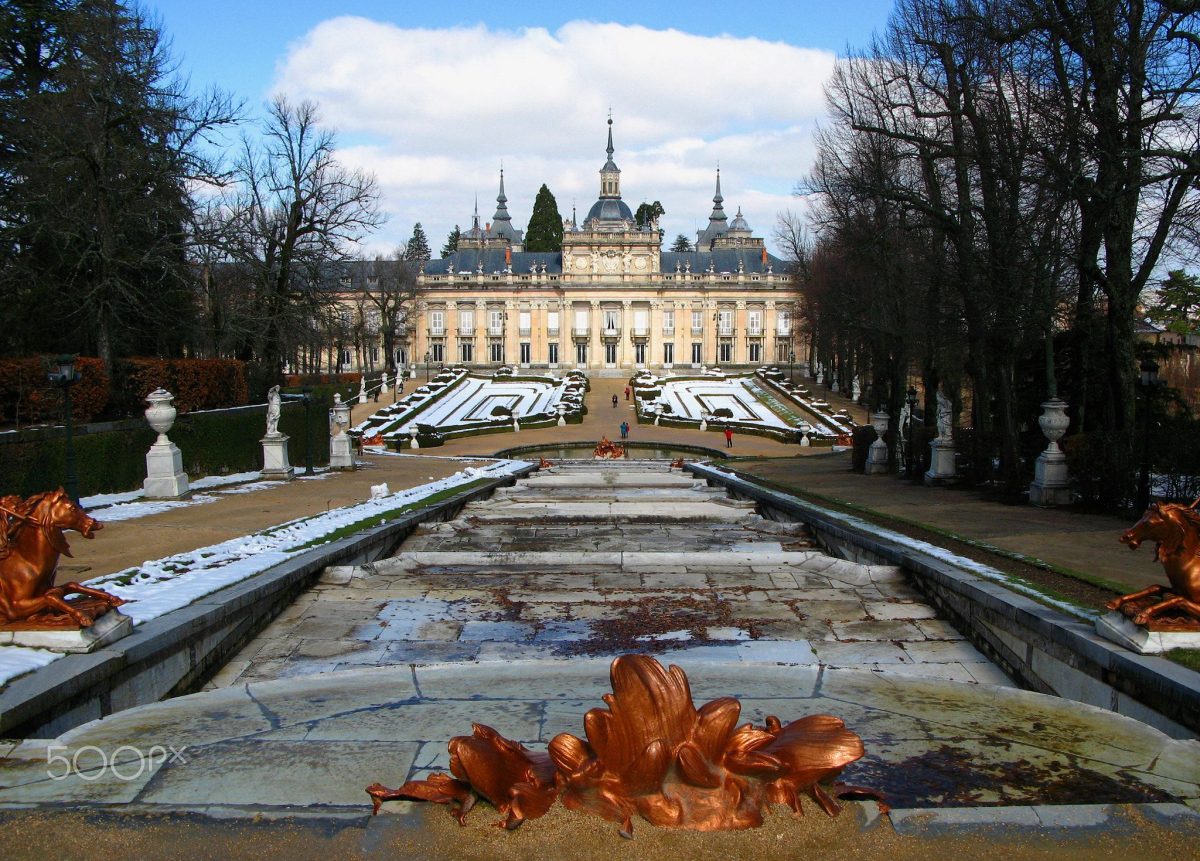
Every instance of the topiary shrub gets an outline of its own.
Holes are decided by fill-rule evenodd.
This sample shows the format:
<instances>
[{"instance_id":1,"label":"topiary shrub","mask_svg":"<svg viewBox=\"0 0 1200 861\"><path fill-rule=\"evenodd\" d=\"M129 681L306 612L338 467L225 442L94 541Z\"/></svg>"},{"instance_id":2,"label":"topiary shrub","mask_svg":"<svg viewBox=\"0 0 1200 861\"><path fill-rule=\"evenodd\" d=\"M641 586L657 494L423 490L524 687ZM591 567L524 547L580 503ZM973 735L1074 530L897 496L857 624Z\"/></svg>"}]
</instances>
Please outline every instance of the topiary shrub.
<instances>
[{"instance_id":1,"label":"topiary shrub","mask_svg":"<svg viewBox=\"0 0 1200 861\"><path fill-rule=\"evenodd\" d=\"M713 418L731 419L733 416L732 409L725 407L719 407L712 411Z\"/></svg>"}]
</instances>

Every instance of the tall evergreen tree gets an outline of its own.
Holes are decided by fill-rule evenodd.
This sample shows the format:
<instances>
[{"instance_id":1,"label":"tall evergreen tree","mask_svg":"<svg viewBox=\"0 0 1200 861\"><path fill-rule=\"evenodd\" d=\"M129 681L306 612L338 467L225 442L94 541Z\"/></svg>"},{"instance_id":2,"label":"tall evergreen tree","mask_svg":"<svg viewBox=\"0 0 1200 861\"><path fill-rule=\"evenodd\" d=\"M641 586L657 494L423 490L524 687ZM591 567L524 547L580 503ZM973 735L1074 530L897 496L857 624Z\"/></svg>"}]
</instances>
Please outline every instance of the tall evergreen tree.
<instances>
[{"instance_id":1,"label":"tall evergreen tree","mask_svg":"<svg viewBox=\"0 0 1200 861\"><path fill-rule=\"evenodd\" d=\"M420 222L417 222L414 226L412 234L406 245L404 253L404 259L411 262L419 262L428 261L432 255L428 240Z\"/></svg>"},{"instance_id":2,"label":"tall evergreen tree","mask_svg":"<svg viewBox=\"0 0 1200 861\"><path fill-rule=\"evenodd\" d=\"M174 79L158 28L134 4L110 0L31 0L0 6L0 290L8 301L0 302L0 350L94 352L106 360L133 352L178 354L191 336L193 303L186 257L187 229L192 210L189 186L214 174L197 147L210 130L233 120L236 111L220 93L190 100L182 81Z\"/></svg>"},{"instance_id":3,"label":"tall evergreen tree","mask_svg":"<svg viewBox=\"0 0 1200 861\"><path fill-rule=\"evenodd\" d=\"M694 250L686 235L682 234L678 234L673 243L670 249L673 252L689 252Z\"/></svg>"},{"instance_id":4,"label":"tall evergreen tree","mask_svg":"<svg viewBox=\"0 0 1200 861\"><path fill-rule=\"evenodd\" d=\"M525 237L525 249L532 252L561 252L563 235L563 222L553 195L544 183L537 193Z\"/></svg>"},{"instance_id":5,"label":"tall evergreen tree","mask_svg":"<svg viewBox=\"0 0 1200 861\"><path fill-rule=\"evenodd\" d=\"M460 227L456 224L453 230L448 236L447 240L441 250L441 257L445 258L458 250L458 246L461 235Z\"/></svg>"},{"instance_id":6,"label":"tall evergreen tree","mask_svg":"<svg viewBox=\"0 0 1200 861\"><path fill-rule=\"evenodd\" d=\"M640 204L635 212L635 221L639 227L646 227L665 214L665 210L661 203L657 200L652 203L644 203Z\"/></svg>"}]
</instances>

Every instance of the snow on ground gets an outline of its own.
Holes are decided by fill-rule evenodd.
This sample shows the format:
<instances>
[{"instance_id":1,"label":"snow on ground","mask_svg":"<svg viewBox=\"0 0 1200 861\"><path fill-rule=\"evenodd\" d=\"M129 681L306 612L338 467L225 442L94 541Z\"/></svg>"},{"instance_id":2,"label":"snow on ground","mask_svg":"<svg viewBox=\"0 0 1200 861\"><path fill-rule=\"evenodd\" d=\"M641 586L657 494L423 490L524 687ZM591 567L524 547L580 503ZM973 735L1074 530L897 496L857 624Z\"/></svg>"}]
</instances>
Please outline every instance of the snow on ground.
<instances>
[{"instance_id":1,"label":"snow on ground","mask_svg":"<svg viewBox=\"0 0 1200 861\"><path fill-rule=\"evenodd\" d=\"M491 413L495 407L508 408L516 419L554 412L563 394L565 382L551 381L488 379L470 377L451 392L415 416L399 429L406 434L415 431L418 423L437 427L458 426L494 422L498 418Z\"/></svg>"},{"instance_id":2,"label":"snow on ground","mask_svg":"<svg viewBox=\"0 0 1200 861\"><path fill-rule=\"evenodd\" d=\"M659 402L672 406L671 415L698 422L704 413L712 414L716 409L725 408L732 413L731 420L783 429L795 428L796 423L790 423L770 409L758 396L754 377L731 377L724 379L700 380L663 380Z\"/></svg>"},{"instance_id":3,"label":"snow on ground","mask_svg":"<svg viewBox=\"0 0 1200 861\"><path fill-rule=\"evenodd\" d=\"M300 548L341 528L418 501L436 493L480 479L510 475L526 463L522 461L497 460L480 467L468 467L448 477L354 505L342 507L311 517L301 518L252 534L157 560L86 582L127 600L120 610L132 618L136 625L185 606L205 596L254 575L300 552ZM61 657L60 653L15 646L0 646L0 687L12 679Z\"/></svg>"},{"instance_id":4,"label":"snow on ground","mask_svg":"<svg viewBox=\"0 0 1200 861\"><path fill-rule=\"evenodd\" d=\"M176 508L213 502L223 495L248 493L285 484L278 480L257 480L262 473L256 471L220 476L205 477L189 483L192 490L215 489L218 495L194 493L190 498L181 500L145 500L142 491L96 495L82 498L81 503L85 510L98 515L97 519L103 522L114 522L140 518ZM315 476L297 476L298 478L313 479L327 478L331 473L322 467Z\"/></svg>"}]
</instances>

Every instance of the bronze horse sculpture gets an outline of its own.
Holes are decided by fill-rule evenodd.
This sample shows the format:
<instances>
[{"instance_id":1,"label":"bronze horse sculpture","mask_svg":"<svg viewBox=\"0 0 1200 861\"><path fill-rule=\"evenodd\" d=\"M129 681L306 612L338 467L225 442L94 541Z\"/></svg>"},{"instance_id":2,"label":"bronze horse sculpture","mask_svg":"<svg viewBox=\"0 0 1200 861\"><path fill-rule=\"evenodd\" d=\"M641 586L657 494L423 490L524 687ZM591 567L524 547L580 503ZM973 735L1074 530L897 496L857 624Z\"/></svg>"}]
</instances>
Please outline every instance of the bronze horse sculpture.
<instances>
[{"instance_id":1,"label":"bronze horse sculpture","mask_svg":"<svg viewBox=\"0 0 1200 861\"><path fill-rule=\"evenodd\" d=\"M1177 608L1196 619L1200 619L1200 514L1197 510L1198 499L1189 506L1169 503L1152 503L1138 522L1120 537L1120 541L1135 550L1148 538L1157 541L1154 560L1163 565L1173 595L1139 612L1133 619L1135 624L1143 625L1166 610ZM1134 593L1122 596L1107 603L1106 608L1116 610L1127 602L1168 591L1165 586L1155 585Z\"/></svg>"},{"instance_id":2,"label":"bronze horse sculpture","mask_svg":"<svg viewBox=\"0 0 1200 861\"><path fill-rule=\"evenodd\" d=\"M83 511L61 487L57 490L37 494L23 500L16 496L0 497L0 624L22 622L45 623L47 627L59 627L67 618L82 627L92 626L95 617L125 602L121 598L73 582L54 586L54 575L60 555L72 556L63 530L75 530L90 540L102 525ZM64 600L67 594L79 594L95 600L87 607Z\"/></svg>"}]
</instances>

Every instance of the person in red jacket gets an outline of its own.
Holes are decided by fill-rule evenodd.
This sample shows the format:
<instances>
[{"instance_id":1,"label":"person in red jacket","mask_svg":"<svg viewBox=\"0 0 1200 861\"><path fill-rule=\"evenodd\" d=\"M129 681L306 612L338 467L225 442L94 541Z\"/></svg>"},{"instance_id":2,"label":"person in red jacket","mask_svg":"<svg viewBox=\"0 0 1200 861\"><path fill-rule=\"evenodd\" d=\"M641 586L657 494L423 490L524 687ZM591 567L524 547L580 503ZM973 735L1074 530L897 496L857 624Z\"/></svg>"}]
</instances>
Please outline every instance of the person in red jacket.
<instances>
[{"instance_id":1,"label":"person in red jacket","mask_svg":"<svg viewBox=\"0 0 1200 861\"><path fill-rule=\"evenodd\" d=\"M727 425L724 429L724 433L726 441L726 446L730 448L732 447L733 443L732 444L733 433L732 429Z\"/></svg>"}]
</instances>

